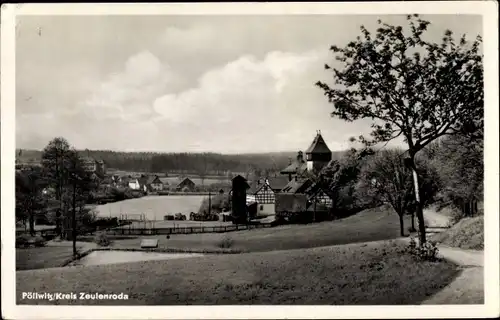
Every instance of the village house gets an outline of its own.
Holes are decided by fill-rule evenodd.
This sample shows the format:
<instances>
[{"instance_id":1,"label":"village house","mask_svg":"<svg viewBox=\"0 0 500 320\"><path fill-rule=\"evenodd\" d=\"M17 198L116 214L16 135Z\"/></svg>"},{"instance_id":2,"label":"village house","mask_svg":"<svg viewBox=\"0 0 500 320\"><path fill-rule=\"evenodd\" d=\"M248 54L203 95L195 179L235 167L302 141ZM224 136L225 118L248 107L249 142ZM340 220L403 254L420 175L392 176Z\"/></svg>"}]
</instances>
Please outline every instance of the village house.
<instances>
[{"instance_id":1,"label":"village house","mask_svg":"<svg viewBox=\"0 0 500 320\"><path fill-rule=\"evenodd\" d=\"M106 167L104 161L95 159L90 157L82 157L81 160L83 168L86 172L90 172L94 174L99 178L103 178L105 175L106 171Z\"/></svg>"},{"instance_id":2,"label":"village house","mask_svg":"<svg viewBox=\"0 0 500 320\"><path fill-rule=\"evenodd\" d=\"M163 189L163 184L159 177L156 175L152 176L142 177L140 182L144 185L146 186L147 190L151 192L162 191Z\"/></svg>"},{"instance_id":3,"label":"village house","mask_svg":"<svg viewBox=\"0 0 500 320\"><path fill-rule=\"evenodd\" d=\"M192 180L187 177L186 176L176 187L176 191L190 192L195 191L196 184L195 186L195 184Z\"/></svg>"},{"instance_id":4,"label":"village house","mask_svg":"<svg viewBox=\"0 0 500 320\"><path fill-rule=\"evenodd\" d=\"M170 186L169 179L168 177L161 177L163 178L159 178L161 183L162 183L163 187L162 185L162 190L168 190Z\"/></svg>"}]
</instances>

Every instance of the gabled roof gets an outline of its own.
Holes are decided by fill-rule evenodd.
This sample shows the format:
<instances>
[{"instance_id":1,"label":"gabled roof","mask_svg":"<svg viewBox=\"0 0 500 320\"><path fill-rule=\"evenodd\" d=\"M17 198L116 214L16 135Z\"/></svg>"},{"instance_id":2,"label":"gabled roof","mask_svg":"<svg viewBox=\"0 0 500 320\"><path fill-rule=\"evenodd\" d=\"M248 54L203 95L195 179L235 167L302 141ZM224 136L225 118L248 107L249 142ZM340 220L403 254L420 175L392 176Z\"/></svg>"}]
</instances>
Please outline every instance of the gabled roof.
<instances>
[{"instance_id":1,"label":"gabled roof","mask_svg":"<svg viewBox=\"0 0 500 320\"><path fill-rule=\"evenodd\" d=\"M280 176L276 177L269 177L268 180L269 184L273 190L280 190L284 188L288 183L288 178L283 176Z\"/></svg>"},{"instance_id":2,"label":"gabled roof","mask_svg":"<svg viewBox=\"0 0 500 320\"><path fill-rule=\"evenodd\" d=\"M190 184L195 185L195 184L192 180L187 177L183 179L178 185L179 186L186 184Z\"/></svg>"},{"instance_id":3,"label":"gabled roof","mask_svg":"<svg viewBox=\"0 0 500 320\"><path fill-rule=\"evenodd\" d=\"M279 192L286 193L303 193L312 185L312 181L309 179L293 179Z\"/></svg>"},{"instance_id":4,"label":"gabled roof","mask_svg":"<svg viewBox=\"0 0 500 320\"><path fill-rule=\"evenodd\" d=\"M306 154L317 153L322 153L320 154L327 153L331 153L331 150L329 149L320 132L318 132L312 143L306 151Z\"/></svg>"},{"instance_id":5,"label":"gabled roof","mask_svg":"<svg viewBox=\"0 0 500 320\"><path fill-rule=\"evenodd\" d=\"M283 174L293 174L307 170L307 163L304 161L301 162L295 161L290 164L290 165L283 169L280 173Z\"/></svg>"}]
</instances>

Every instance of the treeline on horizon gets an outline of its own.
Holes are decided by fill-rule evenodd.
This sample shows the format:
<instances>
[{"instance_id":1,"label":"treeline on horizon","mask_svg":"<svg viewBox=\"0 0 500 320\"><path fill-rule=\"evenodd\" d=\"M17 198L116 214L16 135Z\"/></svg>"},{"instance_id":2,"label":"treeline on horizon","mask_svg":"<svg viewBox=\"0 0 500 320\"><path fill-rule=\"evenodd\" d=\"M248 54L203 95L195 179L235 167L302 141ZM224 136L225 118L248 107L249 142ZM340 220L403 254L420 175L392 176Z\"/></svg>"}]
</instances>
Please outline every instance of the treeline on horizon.
<instances>
[{"instance_id":1,"label":"treeline on horizon","mask_svg":"<svg viewBox=\"0 0 500 320\"><path fill-rule=\"evenodd\" d=\"M177 173L187 173L201 175L223 175L238 172L242 173L256 170L266 170L269 172L277 172L289 165L290 157L293 161L297 157L297 152L248 153L244 154L194 153L187 153L131 152L127 152L104 150L79 150L80 156L88 156L99 160L103 160L108 168L132 172ZM17 149L16 153L20 162L40 161L42 152L38 150L33 150ZM344 151L336 151L332 153L334 158L340 157Z\"/></svg>"}]
</instances>

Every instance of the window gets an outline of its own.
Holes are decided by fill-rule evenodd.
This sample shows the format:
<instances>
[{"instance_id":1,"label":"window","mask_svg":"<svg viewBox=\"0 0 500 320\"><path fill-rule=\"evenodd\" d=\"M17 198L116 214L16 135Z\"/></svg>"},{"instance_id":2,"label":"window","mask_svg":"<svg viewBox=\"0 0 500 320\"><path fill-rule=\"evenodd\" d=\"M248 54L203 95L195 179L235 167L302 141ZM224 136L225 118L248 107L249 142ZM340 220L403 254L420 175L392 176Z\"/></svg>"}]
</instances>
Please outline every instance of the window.
<instances>
[{"instance_id":1,"label":"window","mask_svg":"<svg viewBox=\"0 0 500 320\"><path fill-rule=\"evenodd\" d=\"M262 205L260 205L260 211L263 211L264 210L264 206Z\"/></svg>"}]
</instances>

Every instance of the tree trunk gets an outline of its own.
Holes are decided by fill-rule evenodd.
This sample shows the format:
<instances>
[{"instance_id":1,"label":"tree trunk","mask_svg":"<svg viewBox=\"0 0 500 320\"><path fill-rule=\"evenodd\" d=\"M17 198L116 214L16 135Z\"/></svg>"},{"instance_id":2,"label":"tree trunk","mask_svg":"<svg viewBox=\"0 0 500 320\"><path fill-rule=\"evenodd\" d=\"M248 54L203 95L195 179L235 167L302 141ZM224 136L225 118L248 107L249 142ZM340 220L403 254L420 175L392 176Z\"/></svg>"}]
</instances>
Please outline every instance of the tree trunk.
<instances>
[{"instance_id":1,"label":"tree trunk","mask_svg":"<svg viewBox=\"0 0 500 320\"><path fill-rule=\"evenodd\" d=\"M414 155L410 158L410 162L413 178L415 195L416 207L416 214L419 226L419 238L421 247L426 241L425 224L423 214L423 204L420 197L419 179L414 159Z\"/></svg>"},{"instance_id":2,"label":"tree trunk","mask_svg":"<svg viewBox=\"0 0 500 320\"><path fill-rule=\"evenodd\" d=\"M29 231L31 236L35 236L35 222L33 209L30 209L29 220Z\"/></svg>"},{"instance_id":3,"label":"tree trunk","mask_svg":"<svg viewBox=\"0 0 500 320\"><path fill-rule=\"evenodd\" d=\"M415 227L415 212L416 211L412 210L411 215L411 225L412 223L411 227L413 231L416 230Z\"/></svg>"},{"instance_id":4,"label":"tree trunk","mask_svg":"<svg viewBox=\"0 0 500 320\"><path fill-rule=\"evenodd\" d=\"M73 194L72 205L73 209L72 214L72 231L73 251L73 255L75 256L77 255L76 244L76 226L77 228L76 219L76 184L74 184L73 187Z\"/></svg>"},{"instance_id":5,"label":"tree trunk","mask_svg":"<svg viewBox=\"0 0 500 320\"><path fill-rule=\"evenodd\" d=\"M404 223L403 214L398 214L399 218L400 228L400 236L403 237L405 236L404 231Z\"/></svg>"}]
</instances>

